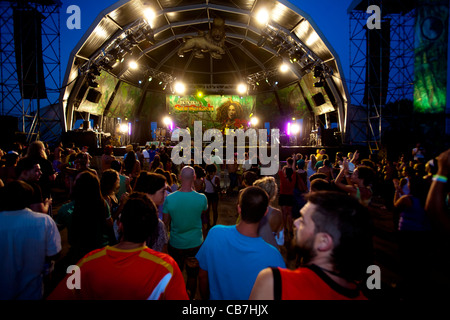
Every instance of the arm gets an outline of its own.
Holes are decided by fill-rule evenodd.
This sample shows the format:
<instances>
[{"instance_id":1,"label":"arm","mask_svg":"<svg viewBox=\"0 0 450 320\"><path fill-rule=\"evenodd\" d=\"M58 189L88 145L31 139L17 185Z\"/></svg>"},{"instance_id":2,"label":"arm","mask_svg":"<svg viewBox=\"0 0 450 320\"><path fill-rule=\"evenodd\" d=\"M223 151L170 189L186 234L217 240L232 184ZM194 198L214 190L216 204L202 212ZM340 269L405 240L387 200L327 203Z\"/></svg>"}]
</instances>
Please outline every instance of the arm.
<instances>
[{"instance_id":1,"label":"arm","mask_svg":"<svg viewBox=\"0 0 450 320\"><path fill-rule=\"evenodd\" d=\"M347 178L351 177L350 176L348 172L348 162L346 159L343 164L343 168L340 171L338 175L335 180L335 185L340 189L349 193L354 193L354 189L353 186L344 184L341 181L344 176Z\"/></svg>"},{"instance_id":2,"label":"arm","mask_svg":"<svg viewBox=\"0 0 450 320\"><path fill-rule=\"evenodd\" d=\"M202 300L209 300L209 287L208 272L200 268L198 277L199 281L199 289Z\"/></svg>"},{"instance_id":3,"label":"arm","mask_svg":"<svg viewBox=\"0 0 450 320\"><path fill-rule=\"evenodd\" d=\"M426 202L425 209L433 224L434 224L442 231L450 232L450 217L445 207L446 189L445 185L446 183L438 181L433 181L429 190ZM448 177L450 170L450 149L438 155L438 170L437 175Z\"/></svg>"},{"instance_id":4,"label":"arm","mask_svg":"<svg viewBox=\"0 0 450 320\"><path fill-rule=\"evenodd\" d=\"M171 223L170 215L167 213L163 213L163 221L165 225L168 232L169 232L170 228L170 221Z\"/></svg>"},{"instance_id":5,"label":"arm","mask_svg":"<svg viewBox=\"0 0 450 320\"><path fill-rule=\"evenodd\" d=\"M249 300L274 300L274 283L273 274L270 268L266 268L259 273L256 280L250 295Z\"/></svg>"}]
</instances>

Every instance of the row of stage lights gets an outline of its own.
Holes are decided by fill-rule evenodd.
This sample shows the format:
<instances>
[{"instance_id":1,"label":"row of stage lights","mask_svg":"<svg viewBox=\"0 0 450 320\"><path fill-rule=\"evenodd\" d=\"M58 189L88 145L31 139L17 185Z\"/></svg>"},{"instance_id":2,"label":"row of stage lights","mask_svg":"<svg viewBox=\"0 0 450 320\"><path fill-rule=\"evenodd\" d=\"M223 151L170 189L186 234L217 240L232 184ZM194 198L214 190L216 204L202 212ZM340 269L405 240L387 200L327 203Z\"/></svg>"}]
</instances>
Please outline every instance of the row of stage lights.
<instances>
[{"instance_id":1,"label":"row of stage lights","mask_svg":"<svg viewBox=\"0 0 450 320\"><path fill-rule=\"evenodd\" d=\"M153 22L156 16L155 12L151 9L144 10L144 23L140 23L125 31L122 38L119 38L112 42L113 48L108 50L101 55L100 58L89 63L87 69L87 80L90 87L97 87L99 86L95 79L100 74L99 67L107 70L111 70L115 64L124 62L125 56L132 53L132 47L145 39L154 43ZM314 63L314 77L320 80L313 85L319 87L323 86L325 75L324 67L315 61L302 49L293 46L285 40L275 40L279 33L273 34L275 29L269 25L270 19L270 15L268 9L262 8L255 15L257 22L266 29L263 32L262 39L270 38L274 46L280 46L280 43L288 47L290 64L298 63L306 69ZM269 77L276 75L278 72L287 73L292 67L284 61L280 66L269 71L259 72L255 74L247 76L247 79L236 85L236 91L240 96L248 94L250 87L254 90L264 81L270 86L276 87L279 81L269 81ZM188 91L186 85L181 81L177 81L173 76L160 72L153 74L149 71L148 82L152 81L155 78L160 78L159 85L163 85L163 91L169 85L173 93L179 95L184 95ZM139 65L137 61L133 59L127 62L129 70L135 70L139 69ZM204 94L201 92L196 92L199 97ZM115 62L112 66L111 63L115 58ZM138 83L143 84L142 79ZM136 31L131 30L137 27ZM133 31L137 34L133 35Z\"/></svg>"}]
</instances>

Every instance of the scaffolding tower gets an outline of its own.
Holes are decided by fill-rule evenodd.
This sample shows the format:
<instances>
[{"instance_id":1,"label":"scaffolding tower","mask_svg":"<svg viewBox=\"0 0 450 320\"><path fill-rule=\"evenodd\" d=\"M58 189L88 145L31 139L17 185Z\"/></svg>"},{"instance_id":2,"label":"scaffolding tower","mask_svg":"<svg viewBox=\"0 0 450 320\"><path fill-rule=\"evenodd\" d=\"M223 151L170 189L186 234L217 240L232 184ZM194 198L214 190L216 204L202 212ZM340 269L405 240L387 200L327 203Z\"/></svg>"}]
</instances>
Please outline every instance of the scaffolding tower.
<instances>
[{"instance_id":1,"label":"scaffolding tower","mask_svg":"<svg viewBox=\"0 0 450 320\"><path fill-rule=\"evenodd\" d=\"M381 149L383 131L389 127L392 114L384 115L384 109L387 104L398 102L402 100L413 100L414 88L414 68L415 10L412 2L400 1L391 2L389 6L379 0L364 0L354 2L348 11L349 17L350 45L350 68L349 87L352 100L348 116L348 121L352 143L367 145L372 153ZM372 13L367 13L367 8L372 5L377 5L381 12L381 29L376 33L368 31L367 22ZM369 68L376 69L375 74L369 72ZM375 81L369 78L376 76ZM398 113L395 118L402 117ZM370 46L377 46L370 50Z\"/></svg>"},{"instance_id":2,"label":"scaffolding tower","mask_svg":"<svg viewBox=\"0 0 450 320\"><path fill-rule=\"evenodd\" d=\"M27 143L36 140L42 140L50 142L57 142L61 133L61 123L62 117L59 106L59 96L61 84L60 39L60 10L61 4L59 0L53 1L48 0L44 1L0 1L0 63L1 67L0 76L0 116L12 116L18 119L18 131L24 133ZM14 13L16 9L25 10L34 10L40 14L41 20L41 34L43 65L46 93L46 98L31 98L25 99L22 91L23 85L18 81L23 81L23 76L19 77L16 61L16 54L14 28Z\"/></svg>"}]
</instances>

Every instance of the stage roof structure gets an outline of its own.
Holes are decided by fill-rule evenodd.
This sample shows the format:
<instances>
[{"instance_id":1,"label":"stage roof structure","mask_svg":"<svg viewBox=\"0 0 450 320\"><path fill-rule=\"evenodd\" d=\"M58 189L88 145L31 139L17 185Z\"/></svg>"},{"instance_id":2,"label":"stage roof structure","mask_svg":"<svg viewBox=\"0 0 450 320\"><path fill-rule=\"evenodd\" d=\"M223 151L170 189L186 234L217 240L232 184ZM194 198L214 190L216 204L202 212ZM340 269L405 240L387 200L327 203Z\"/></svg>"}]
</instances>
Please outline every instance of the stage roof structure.
<instances>
[{"instance_id":1,"label":"stage roof structure","mask_svg":"<svg viewBox=\"0 0 450 320\"><path fill-rule=\"evenodd\" d=\"M344 80L338 56L309 15L287 1L236 0L232 1L216 0L121 0L102 11L79 42L70 55L60 99L66 117L64 125L67 130L71 128L74 112L87 83L92 80L92 73L97 74L99 69L106 71L121 81L143 89L160 91L167 86L172 90L176 80L183 80L188 90L201 89L210 94L226 94L234 91L239 82L247 82L249 95L273 89L273 84L266 80L278 72L279 65L284 62L290 65L291 72L277 78L279 88L288 85L311 73L327 83L334 97L341 134L346 134L346 110L349 103L349 96ZM219 23L223 18L225 34L223 52L194 50L187 51L187 40L205 35ZM262 7L269 11L270 21L266 24L260 24L256 16ZM154 11L154 19L150 23L145 14L147 8ZM132 70L126 62L133 58L138 66ZM143 81L146 79L156 79L159 81Z\"/></svg>"}]
</instances>

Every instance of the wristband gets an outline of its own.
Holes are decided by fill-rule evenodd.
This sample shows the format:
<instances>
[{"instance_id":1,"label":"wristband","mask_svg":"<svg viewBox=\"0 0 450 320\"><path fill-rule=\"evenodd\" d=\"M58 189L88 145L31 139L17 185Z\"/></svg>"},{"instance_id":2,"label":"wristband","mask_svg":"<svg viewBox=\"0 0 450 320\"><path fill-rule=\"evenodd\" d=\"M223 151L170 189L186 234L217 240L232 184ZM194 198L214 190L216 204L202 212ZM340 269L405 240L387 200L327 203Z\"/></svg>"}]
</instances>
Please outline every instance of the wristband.
<instances>
[{"instance_id":1,"label":"wristband","mask_svg":"<svg viewBox=\"0 0 450 320\"><path fill-rule=\"evenodd\" d=\"M445 176L438 175L434 175L432 179L434 181L445 183L449 182L448 181L448 178Z\"/></svg>"}]
</instances>

